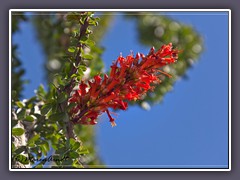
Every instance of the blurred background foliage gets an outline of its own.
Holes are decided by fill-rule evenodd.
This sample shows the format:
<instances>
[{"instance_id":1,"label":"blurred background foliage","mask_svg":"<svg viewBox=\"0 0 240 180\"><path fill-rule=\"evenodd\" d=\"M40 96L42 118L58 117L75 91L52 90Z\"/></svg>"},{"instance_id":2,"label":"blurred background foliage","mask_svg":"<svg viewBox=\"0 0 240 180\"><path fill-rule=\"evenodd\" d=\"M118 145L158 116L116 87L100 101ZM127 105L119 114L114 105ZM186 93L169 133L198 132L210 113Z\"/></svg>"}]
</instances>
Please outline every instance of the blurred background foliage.
<instances>
[{"instance_id":1,"label":"blurred background foliage","mask_svg":"<svg viewBox=\"0 0 240 180\"><path fill-rule=\"evenodd\" d=\"M24 84L28 81L22 79L22 77L25 72L21 65L22 65L21 61L19 57L17 49L18 49L18 45L16 44L12 44L12 82L12 89L14 90L12 96L14 98L16 97L21 98L22 96L22 92ZM21 13L16 14L18 15L13 15L12 22L12 35L14 35L18 30L19 32L19 23L23 21L27 21L27 18Z\"/></svg>"},{"instance_id":2,"label":"blurred background foliage","mask_svg":"<svg viewBox=\"0 0 240 180\"><path fill-rule=\"evenodd\" d=\"M149 93L140 101L131 103L131 105L139 105L144 108L146 108L143 104L152 104L160 102L165 94L172 89L176 80L181 77L187 79L186 72L198 59L203 49L203 40L193 27L174 20L159 13L140 12L128 13L122 13L126 20L135 22L138 35L139 42L150 49L153 46L158 48L165 44L172 42L175 48L176 47L183 52L179 54L179 62L171 65L172 66L164 66L163 71L171 74L174 78L167 78L163 77L161 84L156 87L154 92ZM45 70L48 83L56 83L58 82L56 74L64 68L66 60L65 56L68 48L71 44L70 35L74 33L77 27L74 23L66 20L66 14L53 12L47 14L44 12L30 17L29 22L33 23L39 40L43 48L45 55ZM114 13L109 12L102 15L98 13L100 18L98 26L91 26L93 33L90 38L94 43L88 48L83 49L93 56L93 60L85 62L88 67L84 74L83 78L88 79L104 70L104 61L101 56L105 49L104 47L100 46L101 41L108 29L114 21ZM95 132L93 127L89 126L75 126L75 131L77 135L82 142L84 146L88 149L89 153L85 162L89 165L101 165L102 163L100 157L98 157L95 146ZM16 55L16 45L13 45L13 52L12 81L12 89L16 91L16 96L21 98L21 92L23 88L21 76L25 71L21 68L21 62ZM27 19L23 14L18 16L13 16L13 33L18 30L18 23Z\"/></svg>"}]
</instances>

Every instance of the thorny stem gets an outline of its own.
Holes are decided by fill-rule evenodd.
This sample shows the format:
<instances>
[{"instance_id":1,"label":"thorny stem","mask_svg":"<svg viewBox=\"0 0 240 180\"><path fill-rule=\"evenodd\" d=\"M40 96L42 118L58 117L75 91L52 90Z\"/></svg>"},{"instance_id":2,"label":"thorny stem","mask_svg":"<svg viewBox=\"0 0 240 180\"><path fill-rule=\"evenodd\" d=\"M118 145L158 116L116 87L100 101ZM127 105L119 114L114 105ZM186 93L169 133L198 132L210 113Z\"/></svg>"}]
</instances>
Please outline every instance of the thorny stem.
<instances>
[{"instance_id":1,"label":"thorny stem","mask_svg":"<svg viewBox=\"0 0 240 180\"><path fill-rule=\"evenodd\" d=\"M81 53L81 49L83 45L82 44L80 41L82 37L86 34L86 31L89 25L89 18L88 16L85 20L83 26L82 24L80 28L80 32L79 34L77 47L78 49L75 59L76 60L75 62L76 66L72 66L71 71L70 69L69 77L70 77L75 73L77 72L77 68L79 64L80 64L82 60ZM73 130L73 125L75 124L69 120L66 124L66 131L67 138L75 138ZM72 78L69 84L64 87L62 91L66 92L69 97L72 91L75 85L75 80L76 79ZM67 101L66 101L62 103L61 102L60 107L61 111L64 111L66 109L67 105Z\"/></svg>"},{"instance_id":2,"label":"thorny stem","mask_svg":"<svg viewBox=\"0 0 240 180\"><path fill-rule=\"evenodd\" d=\"M80 42L81 39L86 33L87 28L89 24L88 21L89 21L89 17L87 17L84 22L84 23L80 28L80 33L78 38L78 42L77 46L78 50L75 58L76 62L75 61L76 65L77 66L72 66L71 71L70 69L69 77L72 77L70 76L77 72L77 68L76 68L80 63L82 59L80 55L81 53L81 49L83 45ZM65 86L64 90L66 90L67 94L70 94L72 90L74 85L74 81L75 81L73 77L70 82L67 86Z\"/></svg>"}]
</instances>

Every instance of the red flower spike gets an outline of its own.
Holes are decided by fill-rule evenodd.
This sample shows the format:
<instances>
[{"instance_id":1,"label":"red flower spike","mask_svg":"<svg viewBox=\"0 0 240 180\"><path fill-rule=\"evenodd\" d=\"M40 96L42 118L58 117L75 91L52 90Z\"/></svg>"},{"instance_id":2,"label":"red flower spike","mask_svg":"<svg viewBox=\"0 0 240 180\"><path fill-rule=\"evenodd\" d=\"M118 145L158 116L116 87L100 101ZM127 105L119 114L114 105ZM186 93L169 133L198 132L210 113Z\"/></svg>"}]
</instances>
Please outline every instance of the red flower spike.
<instances>
[{"instance_id":1,"label":"red flower spike","mask_svg":"<svg viewBox=\"0 0 240 180\"><path fill-rule=\"evenodd\" d=\"M111 67L110 76L104 74L103 81L100 75L94 76L94 80L88 81L88 85L83 82L81 82L79 86L79 90L75 91L72 96L69 100L70 103L76 103L76 106L72 108L69 112L73 122L88 125L96 125L98 116L105 112L106 112L110 120L112 126L116 126L115 120L110 114L108 108L126 110L129 104L125 101L135 101L139 99L149 91L154 89L154 85L161 82L160 78L160 74L167 75L165 76L171 77L170 75L158 69L168 64L175 63L178 58L178 54L180 51L173 49L171 42L167 45L163 45L160 49L155 52L155 48L151 48L147 56L138 52L134 58L132 53L125 58L121 54L116 60ZM86 90L90 87L89 91Z\"/></svg>"}]
</instances>

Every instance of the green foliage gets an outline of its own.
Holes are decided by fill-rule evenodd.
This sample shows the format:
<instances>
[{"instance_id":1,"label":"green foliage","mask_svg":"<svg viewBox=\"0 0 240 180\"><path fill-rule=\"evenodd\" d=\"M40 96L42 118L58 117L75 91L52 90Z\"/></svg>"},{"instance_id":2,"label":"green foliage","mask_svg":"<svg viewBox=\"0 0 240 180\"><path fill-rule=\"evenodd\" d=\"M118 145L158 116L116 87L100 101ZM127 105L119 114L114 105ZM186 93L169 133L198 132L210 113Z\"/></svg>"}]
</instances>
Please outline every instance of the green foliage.
<instances>
[{"instance_id":1,"label":"green foliage","mask_svg":"<svg viewBox=\"0 0 240 180\"><path fill-rule=\"evenodd\" d=\"M22 97L21 91L23 90L23 85L27 83L28 81L22 79L23 74L24 76L25 71L22 67L21 65L22 65L21 61L19 58L18 51L18 47L16 44L12 44L12 51L11 49L12 55L11 69L12 73L11 81L12 89L13 99L17 99L18 97ZM19 29L19 23L21 23L23 21L27 21L27 19L22 13L14 14L13 12L12 17L12 34L15 34Z\"/></svg>"},{"instance_id":2,"label":"green foliage","mask_svg":"<svg viewBox=\"0 0 240 180\"><path fill-rule=\"evenodd\" d=\"M23 164L29 164L29 162L28 157L27 157L23 155L20 154L16 156L15 159L16 160Z\"/></svg>"},{"instance_id":3,"label":"green foliage","mask_svg":"<svg viewBox=\"0 0 240 180\"><path fill-rule=\"evenodd\" d=\"M21 92L23 89L23 85L28 82L22 79L23 74L24 76L25 71L21 66L22 64L20 59L19 59L17 50L18 46L16 44L12 44L12 62L11 66L12 76L11 80L12 79L11 83L12 87L12 99L15 100L22 96ZM19 30L18 26L20 22L25 21L27 20L25 16L21 13L17 15L16 14L12 14L12 34L14 34ZM19 101L17 105L22 106Z\"/></svg>"},{"instance_id":4,"label":"green foliage","mask_svg":"<svg viewBox=\"0 0 240 180\"><path fill-rule=\"evenodd\" d=\"M36 31L40 41L42 43L44 51L46 55L46 76L50 81L56 85L65 85L70 82L65 82L64 76L68 79L74 78L76 81L80 81L82 78L87 79L97 74L103 70L103 61L101 57L103 52L104 48L99 46L100 41L102 38L112 19L112 15L106 16L101 16L101 18L95 17L95 20L92 16L89 23L91 26L88 32L94 31L94 33L84 36L80 37L80 43L84 44L84 47L81 52L82 54L82 58L84 59L80 65L76 66L75 61L75 57L77 50L76 45L79 41L75 38L79 35L79 27L77 19L80 16L76 13L73 14L53 16L54 15L49 15L33 16L33 22L36 28ZM96 165L102 164L102 163L94 150L95 143L94 138L95 133L93 127L81 128L77 126L79 128L74 128L84 131L85 136L84 141L89 152L89 156L87 164ZM53 69L48 65L53 59L57 60L62 65L57 69ZM51 114L52 109L50 105L43 105L41 110L43 114ZM78 70L76 74L72 74L71 76L67 75L71 68L72 63ZM91 70L90 75L84 75L89 68ZM69 109L75 105L71 103L68 108ZM82 25L85 19L81 19ZM63 68L65 74L61 73ZM51 88L52 91L57 88ZM80 134L78 137L82 140ZM50 32L49 29L55 30ZM68 52L66 56L65 52ZM70 34L72 36L69 38ZM99 23L95 22L99 21Z\"/></svg>"},{"instance_id":5,"label":"green foliage","mask_svg":"<svg viewBox=\"0 0 240 180\"><path fill-rule=\"evenodd\" d=\"M26 121L33 122L36 117L33 115L30 116L29 114L28 116L26 116L24 120Z\"/></svg>"},{"instance_id":6,"label":"green foliage","mask_svg":"<svg viewBox=\"0 0 240 180\"><path fill-rule=\"evenodd\" d=\"M24 165L35 164L34 168L41 168L45 165L47 161L41 161L38 164L35 159L47 158L51 147L54 149L53 167L63 168L67 167L82 168L83 164L81 161L82 157L89 153L88 149L84 147L80 139L74 137L74 133L72 125L69 119L68 111L71 105L71 103L68 108L68 99L73 87L81 80L87 68L88 61L94 57L86 51L86 48L92 49L90 48L95 45L94 41L89 39L92 32L90 26L94 26L98 24L92 13L89 12L85 13L71 13L65 17L69 21L65 21L63 16L59 22L64 22L66 26L72 26L71 41L63 49L59 48L59 58L61 55L61 60L64 65L58 72L57 76L52 79L52 83L47 92L42 84L40 85L36 92L36 96L28 100L20 101L16 90L12 93L15 98L12 102L12 128L12 138L23 135L26 130L25 136L28 136L27 142L27 146L22 146L16 142L13 143L12 148L12 153L13 165L18 162ZM16 124L21 124L23 128L15 127ZM62 58L63 52L67 52L66 56ZM52 17L49 19L56 21L56 17ZM54 38L59 37L55 31ZM48 27L51 24L46 22ZM29 161L34 156L33 160ZM52 41L55 42L56 38ZM48 29L47 32L51 32Z\"/></svg>"},{"instance_id":7,"label":"green foliage","mask_svg":"<svg viewBox=\"0 0 240 180\"><path fill-rule=\"evenodd\" d=\"M20 135L24 134L24 130L21 128L13 128L12 131L12 135L15 136L22 136Z\"/></svg>"}]
</instances>

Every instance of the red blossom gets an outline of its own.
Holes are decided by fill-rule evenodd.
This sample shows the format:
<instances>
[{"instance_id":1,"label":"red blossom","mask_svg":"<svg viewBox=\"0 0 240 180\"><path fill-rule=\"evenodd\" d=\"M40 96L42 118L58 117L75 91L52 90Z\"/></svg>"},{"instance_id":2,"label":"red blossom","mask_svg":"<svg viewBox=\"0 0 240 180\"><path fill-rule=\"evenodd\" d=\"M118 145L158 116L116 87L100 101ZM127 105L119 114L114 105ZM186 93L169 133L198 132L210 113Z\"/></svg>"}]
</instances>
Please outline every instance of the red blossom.
<instances>
[{"instance_id":1,"label":"red blossom","mask_svg":"<svg viewBox=\"0 0 240 180\"><path fill-rule=\"evenodd\" d=\"M163 45L156 53L154 48L151 48L149 53L146 57L144 54L137 53L134 58L133 54L129 55L125 58L121 55L116 60L111 67L110 75L105 74L103 79L98 75L96 76L86 84L82 81L79 85L79 90L74 91L72 96L69 100L69 103L76 103L76 106L71 109L70 114L73 122L77 124L96 125L98 116L103 113L106 112L113 127L116 125L115 120L110 114L108 108L127 110L128 105L127 101L135 101L139 99L150 90L153 90L156 83L160 83L159 74L163 74L169 77L172 77L170 75L160 70L160 68L168 64L174 63L178 59L178 55L179 51L173 48L171 42L167 45Z\"/></svg>"}]
</instances>

